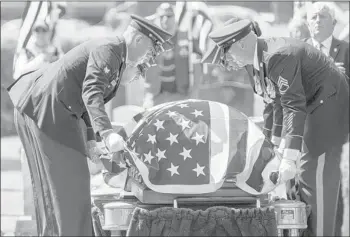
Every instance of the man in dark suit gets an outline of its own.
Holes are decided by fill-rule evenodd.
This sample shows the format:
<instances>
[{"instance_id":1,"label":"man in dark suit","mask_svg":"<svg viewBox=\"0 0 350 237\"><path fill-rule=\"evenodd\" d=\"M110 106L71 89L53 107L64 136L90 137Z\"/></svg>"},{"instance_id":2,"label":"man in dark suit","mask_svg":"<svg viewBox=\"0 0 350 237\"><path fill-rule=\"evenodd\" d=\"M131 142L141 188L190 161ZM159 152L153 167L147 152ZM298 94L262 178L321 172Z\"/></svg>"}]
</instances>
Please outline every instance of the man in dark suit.
<instances>
[{"instance_id":1,"label":"man in dark suit","mask_svg":"<svg viewBox=\"0 0 350 237\"><path fill-rule=\"evenodd\" d=\"M334 14L334 10L328 5L324 2L317 2L312 4L307 13L307 22L311 37L312 38L307 39L307 42L320 50L325 54L333 59L336 65L349 77L349 43L338 39L333 36L334 28L337 22L336 22Z\"/></svg>"},{"instance_id":2,"label":"man in dark suit","mask_svg":"<svg viewBox=\"0 0 350 237\"><path fill-rule=\"evenodd\" d=\"M111 152L122 151L124 142L122 137L114 131L105 110L104 105L116 94L119 84L128 82L121 82L122 74L126 67L137 67L137 75L143 74L145 69L163 49L163 45L172 35L139 16L132 16L132 21L122 37L104 38L88 41L76 47L70 51L61 59L39 70L27 72L8 88L9 93L15 107L15 121L16 127L27 156L34 190L38 236L92 236L91 204L90 195L90 177L86 157L94 159L99 155L96 145L95 137L100 137L105 142L107 149ZM81 117L87 125L87 149L79 123Z\"/></svg>"},{"instance_id":3,"label":"man in dark suit","mask_svg":"<svg viewBox=\"0 0 350 237\"><path fill-rule=\"evenodd\" d=\"M300 186L300 195L302 200L311 206L312 210L311 218L309 222L309 229L312 235L323 236L333 236L335 232L335 222L337 211L340 183L340 170L339 166L341 150L348 137L349 89L346 77L327 56L305 42L289 38L279 38L261 39L251 32L250 22L245 20L224 27L213 32L209 36L219 46L211 52L207 52L206 60L216 63L223 60L228 62L232 61L239 66L253 65L255 75L251 81L254 91L263 97L267 104L271 104L270 110L265 110L265 128L267 136L281 138L280 150L283 154L279 170L279 182L283 183L295 177ZM274 126L275 121L283 121L282 126Z\"/></svg>"}]
</instances>

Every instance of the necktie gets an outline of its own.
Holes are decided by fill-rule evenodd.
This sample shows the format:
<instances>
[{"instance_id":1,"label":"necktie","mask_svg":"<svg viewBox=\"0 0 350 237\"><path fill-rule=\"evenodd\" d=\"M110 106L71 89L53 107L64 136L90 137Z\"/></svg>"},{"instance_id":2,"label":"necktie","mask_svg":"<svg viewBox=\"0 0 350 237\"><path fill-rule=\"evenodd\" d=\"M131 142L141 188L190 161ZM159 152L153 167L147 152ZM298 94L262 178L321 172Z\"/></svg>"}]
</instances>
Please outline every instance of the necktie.
<instances>
[{"instance_id":1,"label":"necktie","mask_svg":"<svg viewBox=\"0 0 350 237\"><path fill-rule=\"evenodd\" d=\"M316 48L326 55L328 56L328 52L327 54L325 46L321 43L320 43L316 45Z\"/></svg>"}]
</instances>

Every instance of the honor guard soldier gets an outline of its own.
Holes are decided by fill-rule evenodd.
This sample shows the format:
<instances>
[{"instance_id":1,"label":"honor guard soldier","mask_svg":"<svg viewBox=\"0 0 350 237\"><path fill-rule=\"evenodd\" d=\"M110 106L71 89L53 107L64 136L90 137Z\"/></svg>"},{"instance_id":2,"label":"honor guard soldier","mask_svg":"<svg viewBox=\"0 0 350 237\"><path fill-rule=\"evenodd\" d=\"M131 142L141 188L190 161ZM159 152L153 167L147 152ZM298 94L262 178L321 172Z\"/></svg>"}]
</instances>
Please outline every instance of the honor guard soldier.
<instances>
[{"instance_id":1,"label":"honor guard soldier","mask_svg":"<svg viewBox=\"0 0 350 237\"><path fill-rule=\"evenodd\" d=\"M337 212L343 210L337 210L340 184L340 170L339 166L341 150L348 136L349 90L347 78L327 56L305 42L289 38L277 38L261 39L251 32L250 21L242 20L211 32L209 36L217 45L212 47L204 57L203 62L220 63L224 62L224 65L230 65L232 61L241 67L252 64L254 68L254 76L251 82L255 93L261 95L269 106L264 115L266 135L275 141L276 146L281 141L279 146L283 158L280 165L278 182L283 183L295 178L298 184L301 200L312 206L312 211L309 222L309 230L311 235L318 236L334 236Z\"/></svg>"},{"instance_id":2,"label":"honor guard soldier","mask_svg":"<svg viewBox=\"0 0 350 237\"><path fill-rule=\"evenodd\" d=\"M34 191L38 232L38 236L93 236L92 229L90 189L90 176L86 158L95 159L99 154L96 145L95 137L101 137L110 152L116 152L123 149L124 142L121 136L112 130L112 126L105 110L104 104L114 97L121 82L122 75L126 67L138 67L137 75L144 74L144 70L155 57L163 51L163 45L172 35L150 22L138 16L132 15L132 22L121 37L103 38L96 39L85 42L66 53L62 59L36 71L30 71L23 75L7 89L15 107L15 124L29 163ZM84 120L88 128L86 145L79 123L80 117Z\"/></svg>"}]
</instances>

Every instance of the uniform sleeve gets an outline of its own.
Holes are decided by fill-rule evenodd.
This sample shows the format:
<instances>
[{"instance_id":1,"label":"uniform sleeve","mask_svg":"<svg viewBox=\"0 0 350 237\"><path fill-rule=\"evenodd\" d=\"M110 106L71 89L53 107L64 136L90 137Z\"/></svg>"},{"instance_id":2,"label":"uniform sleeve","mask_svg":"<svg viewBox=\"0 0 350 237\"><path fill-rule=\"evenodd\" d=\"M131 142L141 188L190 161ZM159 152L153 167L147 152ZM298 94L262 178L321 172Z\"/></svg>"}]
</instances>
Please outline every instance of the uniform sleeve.
<instances>
[{"instance_id":1,"label":"uniform sleeve","mask_svg":"<svg viewBox=\"0 0 350 237\"><path fill-rule=\"evenodd\" d=\"M273 104L273 123L272 130L271 141L273 144L278 146L280 144L281 140L283 123L283 109L281 105L281 104L276 102L276 103Z\"/></svg>"},{"instance_id":2,"label":"uniform sleeve","mask_svg":"<svg viewBox=\"0 0 350 237\"><path fill-rule=\"evenodd\" d=\"M282 127L283 119L283 115L282 108L281 104L275 102L269 103L265 103L265 107L263 113L264 120L264 124L263 131L266 137L271 140L272 143L277 146L280 144L281 140Z\"/></svg>"},{"instance_id":3,"label":"uniform sleeve","mask_svg":"<svg viewBox=\"0 0 350 237\"><path fill-rule=\"evenodd\" d=\"M86 73L83 84L82 89L82 97L87 110L89 116L91 120L92 127L96 134L100 135L101 132L112 129L112 126L108 116L105 110L104 101L104 93L110 82L116 78L121 62L120 56L116 54L110 46L105 45L99 47L95 49L90 53L87 65Z\"/></svg>"},{"instance_id":4,"label":"uniform sleeve","mask_svg":"<svg viewBox=\"0 0 350 237\"><path fill-rule=\"evenodd\" d=\"M306 99L304 89L302 84L300 60L293 55L286 55L276 54L270 59L269 66L270 77L274 82L280 94L280 100L283 117L282 137L283 137L285 143L283 157L287 157L290 159L296 159L299 157L302 144L306 114Z\"/></svg>"},{"instance_id":5,"label":"uniform sleeve","mask_svg":"<svg viewBox=\"0 0 350 237\"><path fill-rule=\"evenodd\" d=\"M91 121L87 112L84 112L82 116L81 117L85 123L85 124L87 128L87 141L96 140L95 134L93 129L92 126Z\"/></svg>"},{"instance_id":6,"label":"uniform sleeve","mask_svg":"<svg viewBox=\"0 0 350 237\"><path fill-rule=\"evenodd\" d=\"M270 140L271 140L272 127L273 123L273 103L269 103L263 102L265 103L265 107L263 113L264 124L263 128L263 132L266 137Z\"/></svg>"}]
</instances>

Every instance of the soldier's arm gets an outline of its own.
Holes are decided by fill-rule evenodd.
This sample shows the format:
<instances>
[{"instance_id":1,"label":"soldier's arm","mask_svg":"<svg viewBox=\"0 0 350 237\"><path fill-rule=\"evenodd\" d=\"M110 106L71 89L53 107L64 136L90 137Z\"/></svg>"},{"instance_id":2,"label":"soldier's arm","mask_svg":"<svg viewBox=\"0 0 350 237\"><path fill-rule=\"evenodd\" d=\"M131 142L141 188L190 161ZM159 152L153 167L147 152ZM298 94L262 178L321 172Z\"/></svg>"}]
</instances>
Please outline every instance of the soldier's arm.
<instances>
[{"instance_id":1,"label":"soldier's arm","mask_svg":"<svg viewBox=\"0 0 350 237\"><path fill-rule=\"evenodd\" d=\"M98 136L102 135L101 133L112 130L112 126L109 118L105 110L104 101L104 94L107 87L109 86L110 82L116 78L121 63L121 59L119 55L113 50L112 46L107 45L103 45L96 48L90 53L87 65L86 74L83 82L82 89L82 98L86 107L89 116L91 120L91 124L94 131Z\"/></svg>"},{"instance_id":2,"label":"soldier's arm","mask_svg":"<svg viewBox=\"0 0 350 237\"><path fill-rule=\"evenodd\" d=\"M263 131L265 135L274 145L279 146L281 141L282 128L283 120L283 114L282 107L280 103L272 102L274 103L266 103L265 101L265 107L263 113L264 120L264 124Z\"/></svg>"},{"instance_id":3,"label":"soldier's arm","mask_svg":"<svg viewBox=\"0 0 350 237\"><path fill-rule=\"evenodd\" d=\"M277 146L280 145L281 141L282 132L283 122L283 109L281 105L281 104L276 102L273 106L273 122L271 138L271 142L275 145Z\"/></svg>"},{"instance_id":4,"label":"soldier's arm","mask_svg":"<svg viewBox=\"0 0 350 237\"><path fill-rule=\"evenodd\" d=\"M263 111L263 117L264 121L263 132L266 137L270 140L271 140L272 129L273 121L273 103L266 103L264 100L265 106L265 107Z\"/></svg>"},{"instance_id":5,"label":"soldier's arm","mask_svg":"<svg viewBox=\"0 0 350 237\"><path fill-rule=\"evenodd\" d=\"M95 141L99 142L101 141L101 137L100 136L96 136L92 126L90 118L88 114L88 112L84 112L82 116L81 117L83 120L87 128L86 134L87 136L87 141Z\"/></svg>"},{"instance_id":6,"label":"soldier's arm","mask_svg":"<svg viewBox=\"0 0 350 237\"><path fill-rule=\"evenodd\" d=\"M299 157L303 139L304 128L306 116L306 99L302 82L300 61L292 55L276 54L269 60L269 66L270 78L273 80L281 95L280 100L283 111L283 119L282 136L285 142L283 156L295 160Z\"/></svg>"}]
</instances>

